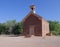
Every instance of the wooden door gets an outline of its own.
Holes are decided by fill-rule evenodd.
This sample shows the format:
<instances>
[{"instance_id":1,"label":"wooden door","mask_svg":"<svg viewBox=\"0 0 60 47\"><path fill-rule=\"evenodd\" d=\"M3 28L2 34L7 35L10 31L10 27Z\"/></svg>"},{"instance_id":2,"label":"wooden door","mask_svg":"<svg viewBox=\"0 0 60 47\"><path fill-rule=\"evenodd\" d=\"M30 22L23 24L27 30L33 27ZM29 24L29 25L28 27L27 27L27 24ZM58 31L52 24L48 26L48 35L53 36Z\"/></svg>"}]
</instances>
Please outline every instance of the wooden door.
<instances>
[{"instance_id":1,"label":"wooden door","mask_svg":"<svg viewBox=\"0 0 60 47\"><path fill-rule=\"evenodd\" d=\"M35 26L34 25L30 25L29 30L30 35L34 35L34 30Z\"/></svg>"}]
</instances>

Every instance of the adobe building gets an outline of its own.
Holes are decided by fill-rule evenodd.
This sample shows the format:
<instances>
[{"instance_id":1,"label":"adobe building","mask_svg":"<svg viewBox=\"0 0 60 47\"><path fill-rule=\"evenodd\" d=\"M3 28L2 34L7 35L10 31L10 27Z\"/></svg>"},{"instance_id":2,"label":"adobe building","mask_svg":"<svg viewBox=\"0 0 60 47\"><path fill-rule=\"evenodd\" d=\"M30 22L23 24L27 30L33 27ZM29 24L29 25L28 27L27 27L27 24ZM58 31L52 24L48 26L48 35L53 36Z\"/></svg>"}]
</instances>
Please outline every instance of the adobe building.
<instances>
[{"instance_id":1,"label":"adobe building","mask_svg":"<svg viewBox=\"0 0 60 47\"><path fill-rule=\"evenodd\" d=\"M35 13L35 7L36 6L32 5L30 7L31 10L29 14L24 18L22 22L23 22L23 34L26 36L32 36L30 35L39 36L47 36L45 35L49 33L49 23L44 19L42 17Z\"/></svg>"}]
</instances>

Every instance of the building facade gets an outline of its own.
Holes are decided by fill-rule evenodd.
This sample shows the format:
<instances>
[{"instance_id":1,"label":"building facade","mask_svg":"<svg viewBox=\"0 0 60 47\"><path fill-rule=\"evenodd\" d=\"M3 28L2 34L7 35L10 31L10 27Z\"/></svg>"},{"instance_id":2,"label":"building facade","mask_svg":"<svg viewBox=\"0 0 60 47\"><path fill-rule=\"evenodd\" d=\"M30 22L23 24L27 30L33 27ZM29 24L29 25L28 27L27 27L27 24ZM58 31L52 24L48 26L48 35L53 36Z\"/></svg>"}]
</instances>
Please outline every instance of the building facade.
<instances>
[{"instance_id":1,"label":"building facade","mask_svg":"<svg viewBox=\"0 0 60 47\"><path fill-rule=\"evenodd\" d=\"M33 5L30 6L31 10L30 13L24 18L22 22L23 22L23 35L26 36L32 36L30 35L39 36L47 36L45 35L49 33L49 23L43 18L35 13L35 6Z\"/></svg>"}]
</instances>

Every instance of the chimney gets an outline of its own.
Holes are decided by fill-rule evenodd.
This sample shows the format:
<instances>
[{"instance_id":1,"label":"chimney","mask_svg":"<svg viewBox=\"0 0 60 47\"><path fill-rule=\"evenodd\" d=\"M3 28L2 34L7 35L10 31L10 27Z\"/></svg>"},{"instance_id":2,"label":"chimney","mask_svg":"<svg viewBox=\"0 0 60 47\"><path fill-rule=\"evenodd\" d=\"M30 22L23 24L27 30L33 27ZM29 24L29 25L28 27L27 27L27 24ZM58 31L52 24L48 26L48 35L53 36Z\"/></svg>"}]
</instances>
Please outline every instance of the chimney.
<instances>
[{"instance_id":1,"label":"chimney","mask_svg":"<svg viewBox=\"0 0 60 47\"><path fill-rule=\"evenodd\" d=\"M30 8L33 13L35 13L35 5L31 5Z\"/></svg>"}]
</instances>

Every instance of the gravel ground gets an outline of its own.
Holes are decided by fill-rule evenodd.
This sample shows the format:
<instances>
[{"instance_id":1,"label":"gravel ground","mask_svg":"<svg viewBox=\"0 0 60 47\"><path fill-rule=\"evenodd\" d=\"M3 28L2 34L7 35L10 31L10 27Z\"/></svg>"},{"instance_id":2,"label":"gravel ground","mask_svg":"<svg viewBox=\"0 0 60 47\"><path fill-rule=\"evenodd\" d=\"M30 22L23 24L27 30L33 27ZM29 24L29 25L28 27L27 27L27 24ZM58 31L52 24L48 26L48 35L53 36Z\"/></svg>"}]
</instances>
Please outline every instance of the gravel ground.
<instances>
[{"instance_id":1,"label":"gravel ground","mask_svg":"<svg viewBox=\"0 0 60 47\"><path fill-rule=\"evenodd\" d=\"M12 37L0 36L0 47L60 47L60 36L48 36L44 38L42 37L33 36L29 38L25 38L24 36L14 37Z\"/></svg>"}]
</instances>

